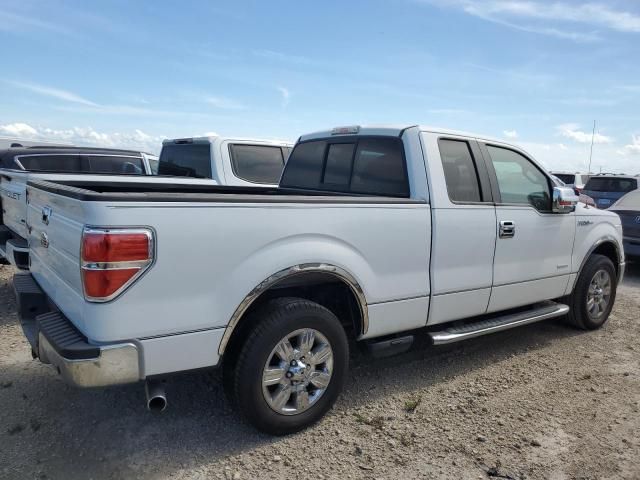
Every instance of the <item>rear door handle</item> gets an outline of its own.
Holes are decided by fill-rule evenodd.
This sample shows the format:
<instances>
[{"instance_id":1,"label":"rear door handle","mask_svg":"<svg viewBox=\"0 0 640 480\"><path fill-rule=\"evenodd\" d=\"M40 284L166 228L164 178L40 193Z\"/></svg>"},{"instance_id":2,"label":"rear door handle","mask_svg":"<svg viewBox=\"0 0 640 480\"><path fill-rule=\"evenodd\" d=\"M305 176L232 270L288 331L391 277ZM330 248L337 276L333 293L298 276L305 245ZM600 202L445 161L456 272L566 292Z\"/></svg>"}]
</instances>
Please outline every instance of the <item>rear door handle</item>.
<instances>
[{"instance_id":1,"label":"rear door handle","mask_svg":"<svg viewBox=\"0 0 640 480\"><path fill-rule=\"evenodd\" d=\"M499 222L499 238L513 238L515 235L515 222L509 221L504 220Z\"/></svg>"}]
</instances>

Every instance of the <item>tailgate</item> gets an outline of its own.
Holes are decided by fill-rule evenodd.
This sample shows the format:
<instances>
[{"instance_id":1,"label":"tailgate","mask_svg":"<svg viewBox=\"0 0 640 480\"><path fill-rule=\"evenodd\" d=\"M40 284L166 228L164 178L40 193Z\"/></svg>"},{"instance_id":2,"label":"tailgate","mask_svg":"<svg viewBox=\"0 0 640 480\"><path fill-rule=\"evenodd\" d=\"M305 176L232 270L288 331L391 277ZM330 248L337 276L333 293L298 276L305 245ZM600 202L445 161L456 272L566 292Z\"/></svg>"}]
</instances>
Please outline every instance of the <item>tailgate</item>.
<instances>
[{"instance_id":1,"label":"tailgate","mask_svg":"<svg viewBox=\"0 0 640 480\"><path fill-rule=\"evenodd\" d=\"M0 190L2 206L2 216L3 222L9 229L23 238L27 237L27 225L26 217L27 213L26 190L26 183L27 173L4 171L0 175Z\"/></svg>"},{"instance_id":2,"label":"tailgate","mask_svg":"<svg viewBox=\"0 0 640 480\"><path fill-rule=\"evenodd\" d=\"M30 230L28 238L30 247L31 273L42 288L58 306L73 305L78 309L84 303L83 299L79 260L81 239L84 222L84 209L81 201L39 189L36 182L27 186L29 200L27 215L27 220ZM77 312L64 312L78 319Z\"/></svg>"}]
</instances>

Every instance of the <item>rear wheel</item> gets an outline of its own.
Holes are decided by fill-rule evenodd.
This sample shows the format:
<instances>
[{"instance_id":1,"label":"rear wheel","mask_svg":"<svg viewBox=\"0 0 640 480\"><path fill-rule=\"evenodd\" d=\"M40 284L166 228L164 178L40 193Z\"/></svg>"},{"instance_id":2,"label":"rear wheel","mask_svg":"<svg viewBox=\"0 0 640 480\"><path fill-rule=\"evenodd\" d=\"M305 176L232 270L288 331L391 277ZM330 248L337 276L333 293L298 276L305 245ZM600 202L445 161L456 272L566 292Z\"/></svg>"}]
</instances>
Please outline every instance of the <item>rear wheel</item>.
<instances>
[{"instance_id":1,"label":"rear wheel","mask_svg":"<svg viewBox=\"0 0 640 480\"><path fill-rule=\"evenodd\" d=\"M566 299L571 309L567 318L571 324L581 329L590 330L600 328L607 320L613 307L616 295L617 284L615 267L609 258L595 253L589 258L576 282L573 293Z\"/></svg>"},{"instance_id":2,"label":"rear wheel","mask_svg":"<svg viewBox=\"0 0 640 480\"><path fill-rule=\"evenodd\" d=\"M348 343L344 329L334 314L319 304L299 298L284 298L270 301L252 314L254 326L249 333L234 362L226 373L228 392L244 417L259 430L276 435L288 434L303 429L317 421L331 408L342 390L348 365Z\"/></svg>"}]
</instances>

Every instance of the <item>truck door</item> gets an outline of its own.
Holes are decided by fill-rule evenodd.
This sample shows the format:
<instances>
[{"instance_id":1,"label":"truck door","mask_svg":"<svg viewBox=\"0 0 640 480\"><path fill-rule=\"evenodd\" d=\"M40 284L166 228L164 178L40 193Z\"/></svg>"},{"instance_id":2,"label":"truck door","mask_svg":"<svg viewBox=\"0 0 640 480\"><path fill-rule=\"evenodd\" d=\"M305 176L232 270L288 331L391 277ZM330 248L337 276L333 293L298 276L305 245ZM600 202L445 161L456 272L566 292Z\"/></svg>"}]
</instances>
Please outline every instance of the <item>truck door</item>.
<instances>
[{"instance_id":1,"label":"truck door","mask_svg":"<svg viewBox=\"0 0 640 480\"><path fill-rule=\"evenodd\" d=\"M506 146L481 143L481 148L486 160L492 183L493 196L496 202L496 228L498 232L493 273L493 286L488 312L499 311L561 296L565 291L571 270L571 260L576 224L575 213L559 214L551 212L553 184L548 175L522 152Z\"/></svg>"},{"instance_id":2,"label":"truck door","mask_svg":"<svg viewBox=\"0 0 640 480\"><path fill-rule=\"evenodd\" d=\"M470 138L424 132L422 136L431 186L432 223L433 227L430 270L431 286L431 298L428 324L435 324L482 314L486 312L491 293L493 260L496 238L496 217L487 169L477 142Z\"/></svg>"}]
</instances>

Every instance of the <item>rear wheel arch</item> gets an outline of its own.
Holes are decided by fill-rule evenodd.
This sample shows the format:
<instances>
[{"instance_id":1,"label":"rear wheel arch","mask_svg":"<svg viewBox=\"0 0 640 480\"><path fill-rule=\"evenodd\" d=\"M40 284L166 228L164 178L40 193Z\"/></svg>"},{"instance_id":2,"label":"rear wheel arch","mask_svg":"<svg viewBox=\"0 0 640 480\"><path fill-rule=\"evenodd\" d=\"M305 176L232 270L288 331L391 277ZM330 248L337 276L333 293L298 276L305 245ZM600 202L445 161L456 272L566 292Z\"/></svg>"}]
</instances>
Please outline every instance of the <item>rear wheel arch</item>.
<instances>
[{"instance_id":1,"label":"rear wheel arch","mask_svg":"<svg viewBox=\"0 0 640 480\"><path fill-rule=\"evenodd\" d=\"M219 347L218 352L222 358L232 356L242 342L243 334L252 327L246 319L251 317L250 313L273 298L288 297L296 297L310 300L325 307L339 318L349 337L356 338L367 332L368 326L368 310L364 291L354 276L343 268L324 263L309 263L296 265L279 271L264 280L247 295L236 309L227 326Z\"/></svg>"}]
</instances>

